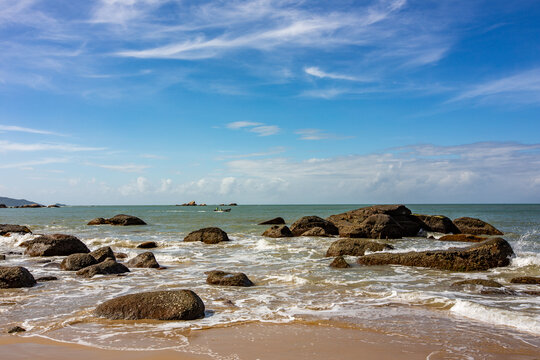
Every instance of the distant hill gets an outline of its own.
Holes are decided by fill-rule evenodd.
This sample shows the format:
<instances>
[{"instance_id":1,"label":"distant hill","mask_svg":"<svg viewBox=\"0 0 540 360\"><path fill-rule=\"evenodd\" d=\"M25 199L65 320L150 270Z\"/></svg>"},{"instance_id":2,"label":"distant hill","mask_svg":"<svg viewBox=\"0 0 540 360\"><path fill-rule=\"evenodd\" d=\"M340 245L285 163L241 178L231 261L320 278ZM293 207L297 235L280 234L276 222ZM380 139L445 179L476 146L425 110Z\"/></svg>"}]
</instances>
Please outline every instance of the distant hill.
<instances>
[{"instance_id":1,"label":"distant hill","mask_svg":"<svg viewBox=\"0 0 540 360\"><path fill-rule=\"evenodd\" d=\"M0 204L4 204L7 206L18 206L34 204L37 202L30 201L23 199L16 199L5 197L0 197Z\"/></svg>"}]
</instances>

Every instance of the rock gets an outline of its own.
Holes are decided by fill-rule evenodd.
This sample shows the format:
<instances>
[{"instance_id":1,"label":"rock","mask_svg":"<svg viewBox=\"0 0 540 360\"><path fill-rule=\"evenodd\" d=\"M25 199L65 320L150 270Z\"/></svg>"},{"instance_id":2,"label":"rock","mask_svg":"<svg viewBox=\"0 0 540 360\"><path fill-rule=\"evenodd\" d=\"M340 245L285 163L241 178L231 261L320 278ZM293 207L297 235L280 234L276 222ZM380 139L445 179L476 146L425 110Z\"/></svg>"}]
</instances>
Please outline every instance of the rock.
<instances>
[{"instance_id":1,"label":"rock","mask_svg":"<svg viewBox=\"0 0 540 360\"><path fill-rule=\"evenodd\" d=\"M231 203L227 206L238 206L238 204L236 203Z\"/></svg>"},{"instance_id":2,"label":"rock","mask_svg":"<svg viewBox=\"0 0 540 360\"><path fill-rule=\"evenodd\" d=\"M122 264L118 263L111 259L107 259L100 263L86 267L76 272L76 274L87 278L91 278L96 275L100 274L104 275L115 274L121 274L126 272L130 272L128 268Z\"/></svg>"},{"instance_id":3,"label":"rock","mask_svg":"<svg viewBox=\"0 0 540 360\"><path fill-rule=\"evenodd\" d=\"M387 264L435 268L444 270L459 271L483 271L492 268L505 266L509 265L510 261L509 257L515 255L509 243L505 240L501 238L493 238L480 243L475 244L467 248L416 252L370 254L358 258L357 262L362 265L387 265Z\"/></svg>"},{"instance_id":4,"label":"rock","mask_svg":"<svg viewBox=\"0 0 540 360\"><path fill-rule=\"evenodd\" d=\"M280 225L285 224L285 220L281 217L277 217L266 221L264 221L258 224L259 225Z\"/></svg>"},{"instance_id":5,"label":"rock","mask_svg":"<svg viewBox=\"0 0 540 360\"><path fill-rule=\"evenodd\" d=\"M45 264L42 266L45 268L53 268L60 269L60 263L54 262L50 262Z\"/></svg>"},{"instance_id":6,"label":"rock","mask_svg":"<svg viewBox=\"0 0 540 360\"><path fill-rule=\"evenodd\" d=\"M32 275L26 268L17 266L12 267L8 267L0 266L0 289L11 288L31 287L35 285L36 281Z\"/></svg>"},{"instance_id":7,"label":"rock","mask_svg":"<svg viewBox=\"0 0 540 360\"><path fill-rule=\"evenodd\" d=\"M517 295L517 292L511 289L506 288L502 288L486 287L488 288L483 288L480 290L480 294L483 295L504 295L508 296L509 295Z\"/></svg>"},{"instance_id":8,"label":"rock","mask_svg":"<svg viewBox=\"0 0 540 360\"><path fill-rule=\"evenodd\" d=\"M138 255L132 259L128 261L127 265L130 267L141 268L159 268L160 266L156 260L154 254L151 252L145 252Z\"/></svg>"},{"instance_id":9,"label":"rock","mask_svg":"<svg viewBox=\"0 0 540 360\"><path fill-rule=\"evenodd\" d=\"M6 332L10 334L15 333L24 332L27 330L19 326L16 326L11 328Z\"/></svg>"},{"instance_id":10,"label":"rock","mask_svg":"<svg viewBox=\"0 0 540 360\"><path fill-rule=\"evenodd\" d=\"M38 282L42 282L53 281L58 280L58 278L54 276L42 276L44 277L37 278L36 281Z\"/></svg>"},{"instance_id":11,"label":"rock","mask_svg":"<svg viewBox=\"0 0 540 360\"><path fill-rule=\"evenodd\" d=\"M2 254L0 254L0 261L2 261L6 260L6 255Z\"/></svg>"},{"instance_id":12,"label":"rock","mask_svg":"<svg viewBox=\"0 0 540 360\"><path fill-rule=\"evenodd\" d=\"M207 244L216 244L223 241L229 241L228 235L224 231L219 228L215 227L208 227L210 228L205 228L194 231L188 234L184 239L184 241L189 242L200 241Z\"/></svg>"},{"instance_id":13,"label":"rock","mask_svg":"<svg viewBox=\"0 0 540 360\"><path fill-rule=\"evenodd\" d=\"M525 276L523 277L515 277L510 280L511 283L518 284L533 284L540 285L540 277Z\"/></svg>"},{"instance_id":14,"label":"rock","mask_svg":"<svg viewBox=\"0 0 540 360\"><path fill-rule=\"evenodd\" d=\"M263 236L275 238L291 237L294 235L293 234L289 228L285 225L274 225L265 231L262 235Z\"/></svg>"},{"instance_id":15,"label":"rock","mask_svg":"<svg viewBox=\"0 0 540 360\"><path fill-rule=\"evenodd\" d=\"M90 252L90 255L95 258L98 264L108 258L110 258L114 260L116 260L116 259L115 255L110 246L105 246L107 247L102 247L97 249L94 251Z\"/></svg>"},{"instance_id":16,"label":"rock","mask_svg":"<svg viewBox=\"0 0 540 360\"><path fill-rule=\"evenodd\" d=\"M60 267L62 270L71 271L77 271L86 267L97 264L98 262L91 254L87 254L81 253L83 254L73 254L68 256L61 262Z\"/></svg>"},{"instance_id":17,"label":"rock","mask_svg":"<svg viewBox=\"0 0 540 360\"><path fill-rule=\"evenodd\" d=\"M450 286L455 287L456 287L468 285L480 285L486 287L490 287L501 288L504 286L503 285L493 280L481 279L467 279L469 280L464 280L455 282Z\"/></svg>"},{"instance_id":18,"label":"rock","mask_svg":"<svg viewBox=\"0 0 540 360\"><path fill-rule=\"evenodd\" d=\"M339 239L331 244L328 250L327 249L326 257L334 257L343 255L360 256L364 255L365 251L369 251L373 252L393 249L393 246L389 245L390 244L381 243L364 239Z\"/></svg>"},{"instance_id":19,"label":"rock","mask_svg":"<svg viewBox=\"0 0 540 360\"><path fill-rule=\"evenodd\" d=\"M91 251L79 239L72 235L58 234L53 234L51 235L42 235L35 239L24 242L19 246L26 247L25 254L31 256L66 256L77 253L88 253Z\"/></svg>"},{"instance_id":20,"label":"rock","mask_svg":"<svg viewBox=\"0 0 540 360\"><path fill-rule=\"evenodd\" d=\"M314 227L301 234L301 236L321 237L331 237L332 235L326 232L326 230L320 227Z\"/></svg>"},{"instance_id":21,"label":"rock","mask_svg":"<svg viewBox=\"0 0 540 360\"><path fill-rule=\"evenodd\" d=\"M47 208L59 208L61 207L55 204L51 204L53 205L48 205Z\"/></svg>"},{"instance_id":22,"label":"rock","mask_svg":"<svg viewBox=\"0 0 540 360\"><path fill-rule=\"evenodd\" d=\"M137 217L129 215L119 214L113 217L108 219L102 218L97 218L90 221L87 225L101 225L106 224L118 226L146 225L147 225L143 220Z\"/></svg>"},{"instance_id":23,"label":"rock","mask_svg":"<svg viewBox=\"0 0 540 360\"><path fill-rule=\"evenodd\" d=\"M345 260L343 256L337 256L330 264L329 266L335 268L349 268L350 266L350 264Z\"/></svg>"},{"instance_id":24,"label":"rock","mask_svg":"<svg viewBox=\"0 0 540 360\"><path fill-rule=\"evenodd\" d=\"M413 216L417 218L424 224L423 228L428 231L433 231L433 232L458 234L460 231L457 227L452 221L452 220L445 216L439 215L428 215L414 214Z\"/></svg>"},{"instance_id":25,"label":"rock","mask_svg":"<svg viewBox=\"0 0 540 360\"><path fill-rule=\"evenodd\" d=\"M319 227L324 229L328 234L334 235L338 235L339 231L337 227L331 222L327 220L321 218L317 216L304 216L292 224L290 229L294 236L300 236L307 231L315 227Z\"/></svg>"},{"instance_id":26,"label":"rock","mask_svg":"<svg viewBox=\"0 0 540 360\"><path fill-rule=\"evenodd\" d=\"M40 208L45 206L38 204L33 203L35 204L29 204L20 206L20 208Z\"/></svg>"},{"instance_id":27,"label":"rock","mask_svg":"<svg viewBox=\"0 0 540 360\"><path fill-rule=\"evenodd\" d=\"M503 232L502 232L491 225L479 219L468 217L461 217L453 221L461 233L476 235L503 235Z\"/></svg>"},{"instance_id":28,"label":"rock","mask_svg":"<svg viewBox=\"0 0 540 360\"><path fill-rule=\"evenodd\" d=\"M11 233L32 233L28 227L19 225L11 224L0 224L0 236L2 236Z\"/></svg>"},{"instance_id":29,"label":"rock","mask_svg":"<svg viewBox=\"0 0 540 360\"><path fill-rule=\"evenodd\" d=\"M197 203L194 201L190 201L192 202L185 203L179 206L197 206Z\"/></svg>"},{"instance_id":30,"label":"rock","mask_svg":"<svg viewBox=\"0 0 540 360\"><path fill-rule=\"evenodd\" d=\"M129 320L149 319L162 320L192 320L204 317L205 306L202 300L193 291L187 290L175 290L171 291L160 291L141 293L122 296L105 302L96 307L95 315L116 320L120 319Z\"/></svg>"},{"instance_id":31,"label":"rock","mask_svg":"<svg viewBox=\"0 0 540 360\"><path fill-rule=\"evenodd\" d=\"M331 216L326 218L339 228L339 236L344 237L367 238L376 238L380 239L391 238L400 238L409 236L416 236L422 228L426 226L421 220L412 215L410 210L403 205L374 205Z\"/></svg>"},{"instance_id":32,"label":"rock","mask_svg":"<svg viewBox=\"0 0 540 360\"><path fill-rule=\"evenodd\" d=\"M234 286L249 287L254 285L248 277L243 273L231 273L220 271L214 270L216 271L211 271L206 273L208 276L206 282L209 284L213 285Z\"/></svg>"},{"instance_id":33,"label":"rock","mask_svg":"<svg viewBox=\"0 0 540 360\"><path fill-rule=\"evenodd\" d=\"M119 259L125 259L129 256L126 254L121 252L117 252L119 253L116 253L116 258Z\"/></svg>"},{"instance_id":34,"label":"rock","mask_svg":"<svg viewBox=\"0 0 540 360\"><path fill-rule=\"evenodd\" d=\"M0 208L6 208L8 207L4 204L0 204Z\"/></svg>"},{"instance_id":35,"label":"rock","mask_svg":"<svg viewBox=\"0 0 540 360\"><path fill-rule=\"evenodd\" d=\"M158 246L156 242L152 241L147 241L138 245L137 248L141 248L145 249L152 248L157 248Z\"/></svg>"},{"instance_id":36,"label":"rock","mask_svg":"<svg viewBox=\"0 0 540 360\"><path fill-rule=\"evenodd\" d=\"M465 234L453 234L451 235L445 235L438 239L438 240L443 241L448 241L467 242L481 242L487 240L487 237L483 237L475 235Z\"/></svg>"}]
</instances>

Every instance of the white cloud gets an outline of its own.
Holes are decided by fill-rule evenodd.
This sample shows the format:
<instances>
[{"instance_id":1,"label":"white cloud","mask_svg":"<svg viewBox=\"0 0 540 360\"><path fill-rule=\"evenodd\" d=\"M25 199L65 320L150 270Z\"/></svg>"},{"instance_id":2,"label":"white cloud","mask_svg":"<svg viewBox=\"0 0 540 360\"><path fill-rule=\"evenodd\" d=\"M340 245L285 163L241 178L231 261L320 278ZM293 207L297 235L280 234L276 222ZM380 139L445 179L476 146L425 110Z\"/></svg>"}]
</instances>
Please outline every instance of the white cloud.
<instances>
[{"instance_id":1,"label":"white cloud","mask_svg":"<svg viewBox=\"0 0 540 360\"><path fill-rule=\"evenodd\" d=\"M91 147L87 147L78 145L68 144L42 143L34 143L30 144L24 143L16 143L8 141L0 140L0 152L19 151L23 152L36 151L53 151L70 152L93 151L99 151L104 150L107 148Z\"/></svg>"},{"instance_id":2,"label":"white cloud","mask_svg":"<svg viewBox=\"0 0 540 360\"><path fill-rule=\"evenodd\" d=\"M15 168L27 168L33 166L52 164L61 163L65 163L69 161L69 159L65 158L43 158L45 159L38 160L26 161L17 163L7 164L0 164L0 168L2 169Z\"/></svg>"},{"instance_id":3,"label":"white cloud","mask_svg":"<svg viewBox=\"0 0 540 360\"><path fill-rule=\"evenodd\" d=\"M326 78L339 80L358 81L370 81L366 78L362 78L348 75L333 73L324 72L317 67L307 67L303 69L307 74L320 78Z\"/></svg>"},{"instance_id":4,"label":"white cloud","mask_svg":"<svg viewBox=\"0 0 540 360\"><path fill-rule=\"evenodd\" d=\"M316 89L303 91L300 95L304 97L320 98L325 99L331 99L343 94L351 92L350 91L350 89L338 88L326 88L324 89Z\"/></svg>"},{"instance_id":5,"label":"white cloud","mask_svg":"<svg viewBox=\"0 0 540 360\"><path fill-rule=\"evenodd\" d=\"M128 164L109 165L103 164L89 164L87 165L92 165L107 169L123 172L141 172L150 167L146 165Z\"/></svg>"},{"instance_id":6,"label":"white cloud","mask_svg":"<svg viewBox=\"0 0 540 360\"><path fill-rule=\"evenodd\" d=\"M129 196L146 193L151 190L151 185L147 178L142 177L138 177L136 180L126 185L120 187L119 190L120 194L124 196Z\"/></svg>"},{"instance_id":7,"label":"white cloud","mask_svg":"<svg viewBox=\"0 0 540 360\"><path fill-rule=\"evenodd\" d=\"M280 132L280 128L278 126L272 125L268 125L264 126L257 126L250 129L249 131L255 133L259 136L269 136L274 135Z\"/></svg>"},{"instance_id":8,"label":"white cloud","mask_svg":"<svg viewBox=\"0 0 540 360\"><path fill-rule=\"evenodd\" d=\"M238 129L246 127L250 127L262 125L262 124L258 122L240 121L235 121L237 122L233 122L226 124L227 128L234 129Z\"/></svg>"},{"instance_id":9,"label":"white cloud","mask_svg":"<svg viewBox=\"0 0 540 360\"><path fill-rule=\"evenodd\" d=\"M23 127L10 125L0 125L0 132L6 131L7 132L21 132L38 134L49 135L65 136L65 135L50 131L37 129Z\"/></svg>"},{"instance_id":10,"label":"white cloud","mask_svg":"<svg viewBox=\"0 0 540 360\"><path fill-rule=\"evenodd\" d=\"M300 140L316 140L335 139L333 140L351 138L353 137L347 136L340 136L335 134L327 133L320 129L300 129L295 132L295 133L299 135L300 135Z\"/></svg>"}]
</instances>

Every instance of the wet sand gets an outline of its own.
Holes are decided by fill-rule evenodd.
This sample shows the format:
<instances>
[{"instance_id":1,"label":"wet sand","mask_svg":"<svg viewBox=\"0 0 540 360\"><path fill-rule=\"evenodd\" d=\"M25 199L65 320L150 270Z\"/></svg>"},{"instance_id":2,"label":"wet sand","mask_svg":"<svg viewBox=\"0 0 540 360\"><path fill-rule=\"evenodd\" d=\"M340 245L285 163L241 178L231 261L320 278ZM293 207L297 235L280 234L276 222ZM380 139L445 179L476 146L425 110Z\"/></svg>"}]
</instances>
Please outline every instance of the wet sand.
<instances>
[{"instance_id":1,"label":"wet sand","mask_svg":"<svg viewBox=\"0 0 540 360\"><path fill-rule=\"evenodd\" d=\"M458 353L450 353L438 346L409 337L353 328L331 326L327 324L276 324L253 323L234 326L193 331L188 335L190 346L183 352L172 350L146 351L106 350L74 344L63 343L37 337L27 337L23 335L4 335L0 337L0 347L1 357L12 360L26 359L89 360L99 359L106 360L119 360L123 359L138 360L153 359L160 360L179 359L183 360L208 359L322 359L410 359L460 359L464 357ZM527 360L540 359L540 352L535 346L512 348L495 346L486 343L481 353L490 359L512 359ZM141 345L146 340L141 339Z\"/></svg>"}]
</instances>

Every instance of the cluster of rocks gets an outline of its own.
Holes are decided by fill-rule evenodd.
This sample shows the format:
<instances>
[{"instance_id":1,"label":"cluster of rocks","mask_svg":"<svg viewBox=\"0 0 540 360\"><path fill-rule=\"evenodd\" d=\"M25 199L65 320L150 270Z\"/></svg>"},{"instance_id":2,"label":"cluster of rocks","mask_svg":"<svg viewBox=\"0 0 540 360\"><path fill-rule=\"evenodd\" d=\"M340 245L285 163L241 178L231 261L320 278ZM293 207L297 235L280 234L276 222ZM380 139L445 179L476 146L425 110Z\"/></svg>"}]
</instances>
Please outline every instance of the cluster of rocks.
<instances>
[{"instance_id":1,"label":"cluster of rocks","mask_svg":"<svg viewBox=\"0 0 540 360\"><path fill-rule=\"evenodd\" d=\"M175 205L178 206L208 206L204 203L200 204L198 204L194 201L193 201L179 205Z\"/></svg>"},{"instance_id":2,"label":"cluster of rocks","mask_svg":"<svg viewBox=\"0 0 540 360\"><path fill-rule=\"evenodd\" d=\"M35 203L33 204L29 204L14 206L8 207L8 206L4 204L0 204L0 208L59 208L60 206L56 204L52 204L47 206Z\"/></svg>"}]
</instances>

